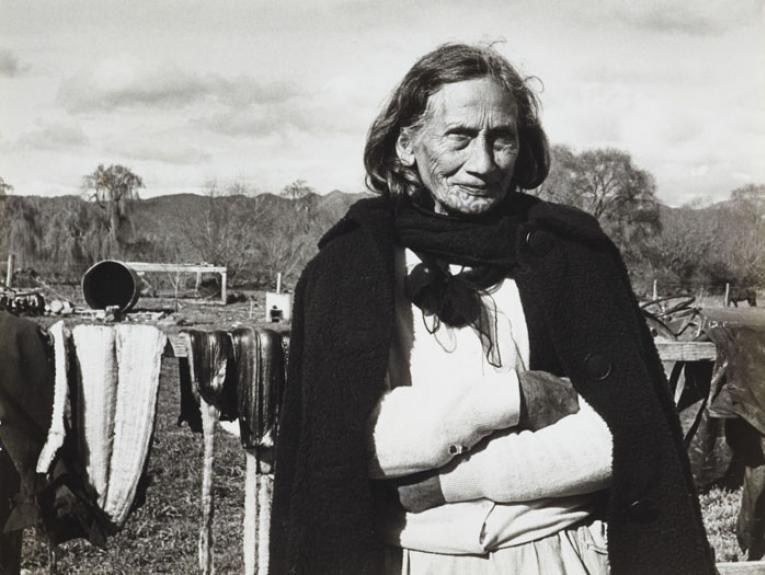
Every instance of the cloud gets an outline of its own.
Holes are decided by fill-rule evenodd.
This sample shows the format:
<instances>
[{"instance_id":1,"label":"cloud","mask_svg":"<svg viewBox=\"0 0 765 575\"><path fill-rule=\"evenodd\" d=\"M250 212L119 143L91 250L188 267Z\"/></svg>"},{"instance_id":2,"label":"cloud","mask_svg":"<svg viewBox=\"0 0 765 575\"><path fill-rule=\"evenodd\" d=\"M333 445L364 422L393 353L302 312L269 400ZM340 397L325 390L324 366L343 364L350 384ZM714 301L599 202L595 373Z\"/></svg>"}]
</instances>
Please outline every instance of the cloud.
<instances>
[{"instance_id":1,"label":"cloud","mask_svg":"<svg viewBox=\"0 0 765 575\"><path fill-rule=\"evenodd\" d=\"M58 150L63 150L82 147L89 143L89 139L80 126L75 123L58 121L50 122L38 121L35 127L22 133L16 141L16 145L22 148L47 151Z\"/></svg>"},{"instance_id":2,"label":"cloud","mask_svg":"<svg viewBox=\"0 0 765 575\"><path fill-rule=\"evenodd\" d=\"M613 14L620 23L639 30L662 33L676 33L701 36L718 35L737 25L746 24L761 17L761 3L757 0L743 0L733 3L722 0L699 0L689 3L676 0L670 1L653 0L648 2L631 2L614 9Z\"/></svg>"},{"instance_id":3,"label":"cloud","mask_svg":"<svg viewBox=\"0 0 765 575\"><path fill-rule=\"evenodd\" d=\"M13 77L17 76L23 72L25 68L20 62L17 56L9 50L0 47L0 76Z\"/></svg>"},{"instance_id":4,"label":"cloud","mask_svg":"<svg viewBox=\"0 0 765 575\"><path fill-rule=\"evenodd\" d=\"M216 110L206 109L191 121L192 125L216 133L234 137L283 135L295 131L316 135L343 134L360 134L365 132L376 110L377 102L369 97L368 91L359 80L341 76L324 79L322 87L288 99L277 99L241 107L230 106Z\"/></svg>"},{"instance_id":5,"label":"cloud","mask_svg":"<svg viewBox=\"0 0 765 575\"><path fill-rule=\"evenodd\" d=\"M676 7L669 9L663 9L656 7L641 11L624 10L618 11L617 15L622 22L633 27L650 31L674 33L676 32L694 35L713 35L721 33L724 29L722 21L708 19L701 15Z\"/></svg>"},{"instance_id":6,"label":"cloud","mask_svg":"<svg viewBox=\"0 0 765 575\"><path fill-rule=\"evenodd\" d=\"M301 100L288 103L256 107L244 110L229 110L203 115L191 120L192 126L215 133L233 137L283 135L297 132L314 135L347 134L362 134L366 131L370 116L362 115L358 108L342 108L342 102L336 102L333 106L327 103L311 102Z\"/></svg>"},{"instance_id":7,"label":"cloud","mask_svg":"<svg viewBox=\"0 0 765 575\"><path fill-rule=\"evenodd\" d=\"M136 108L176 109L200 102L217 103L234 108L285 100L295 96L301 92L294 84L288 82L264 83L248 76L227 77L210 73L193 73L168 65L148 68L137 62L122 58L102 61L82 69L60 83L57 99L70 113L78 113Z\"/></svg>"},{"instance_id":8,"label":"cloud","mask_svg":"<svg viewBox=\"0 0 765 575\"><path fill-rule=\"evenodd\" d=\"M133 141L120 140L107 143L105 149L107 153L131 160L158 162L177 165L188 165L206 163L212 158L210 154L193 146L169 142L167 137L163 138L158 136L150 139L141 139Z\"/></svg>"},{"instance_id":9,"label":"cloud","mask_svg":"<svg viewBox=\"0 0 765 575\"><path fill-rule=\"evenodd\" d=\"M199 117L191 121L192 125L216 133L234 137L245 136L259 136L270 135L281 132L290 126L302 130L307 127L303 119L296 114L281 112L275 115L274 110L256 109L254 110L223 111Z\"/></svg>"}]
</instances>

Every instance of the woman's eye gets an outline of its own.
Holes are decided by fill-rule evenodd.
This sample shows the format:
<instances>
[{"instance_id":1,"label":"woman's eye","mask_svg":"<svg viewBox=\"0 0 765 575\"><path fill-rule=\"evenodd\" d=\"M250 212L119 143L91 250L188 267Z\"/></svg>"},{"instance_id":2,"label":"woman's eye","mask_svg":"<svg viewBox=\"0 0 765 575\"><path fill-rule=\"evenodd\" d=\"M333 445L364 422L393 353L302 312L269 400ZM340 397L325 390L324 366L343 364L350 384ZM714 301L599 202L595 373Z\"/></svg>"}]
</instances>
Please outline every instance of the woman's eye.
<instances>
[{"instance_id":1,"label":"woman's eye","mask_svg":"<svg viewBox=\"0 0 765 575\"><path fill-rule=\"evenodd\" d=\"M514 137L508 136L503 136L495 139L493 145L495 149L506 149L513 148L517 146L517 141Z\"/></svg>"},{"instance_id":2,"label":"woman's eye","mask_svg":"<svg viewBox=\"0 0 765 575\"><path fill-rule=\"evenodd\" d=\"M456 147L460 147L465 146L469 143L471 139L469 135L460 133L448 133L447 136L447 141L451 144Z\"/></svg>"}]
</instances>

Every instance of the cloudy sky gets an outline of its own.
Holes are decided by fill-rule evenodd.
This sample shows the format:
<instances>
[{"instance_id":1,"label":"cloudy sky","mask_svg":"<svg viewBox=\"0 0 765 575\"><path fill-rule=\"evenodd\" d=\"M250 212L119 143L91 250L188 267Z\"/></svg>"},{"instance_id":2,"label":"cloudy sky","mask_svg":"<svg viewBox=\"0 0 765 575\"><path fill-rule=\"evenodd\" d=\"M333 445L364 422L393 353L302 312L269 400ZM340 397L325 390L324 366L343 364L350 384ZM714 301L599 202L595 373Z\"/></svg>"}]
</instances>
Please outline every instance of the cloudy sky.
<instances>
[{"instance_id":1,"label":"cloudy sky","mask_svg":"<svg viewBox=\"0 0 765 575\"><path fill-rule=\"evenodd\" d=\"M207 180L240 181L259 191L277 191L297 178L305 180L318 191L363 189L362 149L367 128L391 90L417 57L445 41L492 42L527 74L541 78L544 123L551 141L583 149L610 146L629 151L637 164L655 174L660 199L673 206L700 198L721 199L741 184L765 182L765 0L580 0L568 2L545 0L432 1L416 0L223 0L219 2L166 0L0 0L0 175L19 194L55 195L77 193L82 176L100 164L122 163L144 178L143 196L201 190Z\"/></svg>"}]
</instances>

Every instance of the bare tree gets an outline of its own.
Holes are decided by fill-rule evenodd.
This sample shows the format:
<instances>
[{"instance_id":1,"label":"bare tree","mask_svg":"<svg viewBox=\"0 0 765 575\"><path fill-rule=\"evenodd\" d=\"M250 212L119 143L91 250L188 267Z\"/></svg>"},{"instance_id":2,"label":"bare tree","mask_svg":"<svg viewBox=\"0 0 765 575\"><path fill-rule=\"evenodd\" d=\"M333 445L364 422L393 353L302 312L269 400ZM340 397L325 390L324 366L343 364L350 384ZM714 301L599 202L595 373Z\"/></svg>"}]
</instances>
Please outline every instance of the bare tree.
<instances>
[{"instance_id":1,"label":"bare tree","mask_svg":"<svg viewBox=\"0 0 765 575\"><path fill-rule=\"evenodd\" d=\"M101 210L79 198L72 198L72 201L62 202L56 211L48 216L42 233L41 256L50 262L55 262L59 272L66 273L78 273L99 260L109 257L112 249L108 217Z\"/></svg>"},{"instance_id":2,"label":"bare tree","mask_svg":"<svg viewBox=\"0 0 765 575\"><path fill-rule=\"evenodd\" d=\"M31 266L38 254L42 233L39 212L35 206L21 198L14 198L20 200L7 204L8 234L9 251L15 253L18 259L18 267Z\"/></svg>"},{"instance_id":3,"label":"bare tree","mask_svg":"<svg viewBox=\"0 0 765 575\"><path fill-rule=\"evenodd\" d=\"M709 210L692 206L685 206L681 208L665 208L662 213L662 232L648 242L646 253L648 262L644 269L644 275L649 279L658 279L665 292L674 293L684 292L693 293L700 287L710 285L709 274L719 249L719 240L724 234L723 226L717 213Z\"/></svg>"},{"instance_id":4,"label":"bare tree","mask_svg":"<svg viewBox=\"0 0 765 575\"><path fill-rule=\"evenodd\" d=\"M298 179L284 187L280 195L285 198L293 200L301 200L309 196L314 193L314 189L309 186L305 180Z\"/></svg>"},{"instance_id":5,"label":"bare tree","mask_svg":"<svg viewBox=\"0 0 765 575\"><path fill-rule=\"evenodd\" d=\"M759 184L749 184L731 191L729 206L731 210L725 222L726 234L722 247L727 261L736 280L745 287L751 287L757 285L765 285L765 185Z\"/></svg>"},{"instance_id":6,"label":"bare tree","mask_svg":"<svg viewBox=\"0 0 765 575\"><path fill-rule=\"evenodd\" d=\"M13 191L13 186L5 182L5 180L0 176L0 198L3 198L9 194ZM0 226L3 229L7 229L7 226L5 210L5 202L0 200ZM2 237L5 235L0 233L0 246L1 248L8 238Z\"/></svg>"},{"instance_id":7,"label":"bare tree","mask_svg":"<svg viewBox=\"0 0 765 575\"><path fill-rule=\"evenodd\" d=\"M629 154L612 148L589 150L579 154L564 146L553 146L551 172L547 180L536 192L541 198L578 207L594 215L604 229L620 248L628 262L642 259L641 251L647 240L661 230L658 203L655 196L655 181L650 173L635 166Z\"/></svg>"},{"instance_id":8,"label":"bare tree","mask_svg":"<svg viewBox=\"0 0 765 575\"><path fill-rule=\"evenodd\" d=\"M580 200L576 197L573 182L573 177L576 172L577 156L570 147L563 145L553 145L550 150L551 162L550 172L545 180L533 193L541 198L554 202L576 206L580 206Z\"/></svg>"},{"instance_id":9,"label":"bare tree","mask_svg":"<svg viewBox=\"0 0 765 575\"><path fill-rule=\"evenodd\" d=\"M284 188L280 196L291 201L281 204L281 209L273 211L274 217L264 222L257 239L258 243L258 267L269 278L274 278L278 272L293 280L315 251L318 239L323 230L317 229L317 196L305 180L297 180Z\"/></svg>"},{"instance_id":10,"label":"bare tree","mask_svg":"<svg viewBox=\"0 0 765 575\"><path fill-rule=\"evenodd\" d=\"M258 227L263 211L261 207L246 196L247 187L237 182L231 184L223 191L214 180L205 185L205 209L197 214L193 221L188 222L183 228L183 234L200 260L208 263L227 266L232 276L235 277L251 265L256 253L256 239L254 231Z\"/></svg>"},{"instance_id":11,"label":"bare tree","mask_svg":"<svg viewBox=\"0 0 765 575\"><path fill-rule=\"evenodd\" d=\"M99 165L94 172L83 177L82 186L83 192L87 198L93 200L108 211L110 225L109 227L111 238L117 246L123 245L132 231L130 221L131 203L139 198L138 189L144 187L143 180L128 168L118 164L107 166Z\"/></svg>"},{"instance_id":12,"label":"bare tree","mask_svg":"<svg viewBox=\"0 0 765 575\"><path fill-rule=\"evenodd\" d=\"M730 199L733 204L734 208L738 211L740 216L753 223L761 223L765 218L765 184L749 184L733 190L730 195Z\"/></svg>"},{"instance_id":13,"label":"bare tree","mask_svg":"<svg viewBox=\"0 0 765 575\"><path fill-rule=\"evenodd\" d=\"M648 249L650 264L649 276L658 278L661 283L677 290L692 292L702 286L720 294L725 288L725 284L730 283L734 288L747 289L765 285L765 186L749 185L731 192L729 200L710 205L690 205L679 208L666 208L662 210L662 233L649 242Z\"/></svg>"},{"instance_id":14,"label":"bare tree","mask_svg":"<svg viewBox=\"0 0 765 575\"><path fill-rule=\"evenodd\" d=\"M654 180L651 174L634 166L630 155L625 152L611 148L589 150L577 155L567 146L554 146L552 152L552 166L550 176L537 192L541 197L579 207L593 215L600 220L611 218L618 218L627 210L652 208L656 205Z\"/></svg>"},{"instance_id":15,"label":"bare tree","mask_svg":"<svg viewBox=\"0 0 765 575\"><path fill-rule=\"evenodd\" d=\"M12 185L8 184L1 176L0 178L0 196L6 195L11 193L14 189Z\"/></svg>"}]
</instances>

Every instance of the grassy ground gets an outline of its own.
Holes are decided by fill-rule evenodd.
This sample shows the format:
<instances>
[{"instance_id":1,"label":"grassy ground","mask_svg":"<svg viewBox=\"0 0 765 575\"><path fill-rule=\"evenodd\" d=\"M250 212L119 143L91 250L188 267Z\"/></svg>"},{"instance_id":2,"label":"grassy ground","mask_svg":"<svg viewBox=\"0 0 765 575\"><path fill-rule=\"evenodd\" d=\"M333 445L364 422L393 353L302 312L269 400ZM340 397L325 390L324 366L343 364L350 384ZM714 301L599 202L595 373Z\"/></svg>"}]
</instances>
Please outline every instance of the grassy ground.
<instances>
[{"instance_id":1,"label":"grassy ground","mask_svg":"<svg viewBox=\"0 0 765 575\"><path fill-rule=\"evenodd\" d=\"M715 487L700 495L700 501L709 540L718 562L739 561L745 561L746 557L739 547L735 534L736 519L740 505L741 495L741 489L733 490Z\"/></svg>"}]
</instances>

